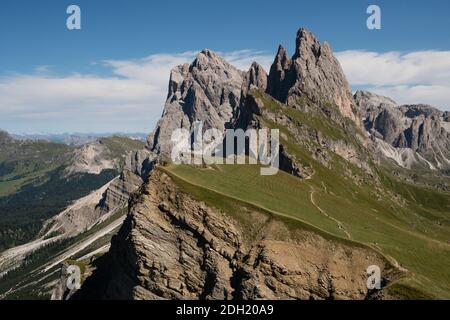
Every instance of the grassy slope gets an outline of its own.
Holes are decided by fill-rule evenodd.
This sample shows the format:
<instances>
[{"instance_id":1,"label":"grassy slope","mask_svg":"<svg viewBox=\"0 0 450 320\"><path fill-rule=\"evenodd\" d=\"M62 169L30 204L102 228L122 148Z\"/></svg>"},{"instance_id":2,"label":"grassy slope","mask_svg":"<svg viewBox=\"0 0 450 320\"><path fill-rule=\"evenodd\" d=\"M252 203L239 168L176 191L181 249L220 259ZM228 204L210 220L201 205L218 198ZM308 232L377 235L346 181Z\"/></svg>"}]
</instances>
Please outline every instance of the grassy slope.
<instances>
[{"instance_id":1,"label":"grassy slope","mask_svg":"<svg viewBox=\"0 0 450 320\"><path fill-rule=\"evenodd\" d=\"M17 140L6 145L0 145L0 197L10 195L17 191L23 186L55 169L63 163L67 158L67 153L72 149L66 145L42 141L27 141L23 142Z\"/></svg>"},{"instance_id":2,"label":"grassy slope","mask_svg":"<svg viewBox=\"0 0 450 320\"><path fill-rule=\"evenodd\" d=\"M310 199L310 187L315 188L315 201L317 205L331 216L340 221L351 236L351 240L370 245L380 250L385 254L394 258L403 266L412 272L413 278L407 281L413 286L436 297L445 298L450 298L450 269L443 267L450 264L450 246L443 241L435 238L431 235L425 234L396 218L394 211L387 202L374 200L370 198L358 197L356 202L340 196L328 194L323 188L319 189L314 180L302 181L283 172L279 172L276 176L260 176L258 166L232 165L222 165L217 170L196 168L189 166L170 166L165 169L173 175L200 188L205 188L267 210L275 214L295 218L338 237L344 240L348 239L345 233L339 228L335 222L324 215L314 206ZM214 205L221 207L218 203L220 196L209 200ZM202 193L198 193L204 202L209 199L201 197Z\"/></svg>"},{"instance_id":3,"label":"grassy slope","mask_svg":"<svg viewBox=\"0 0 450 320\"><path fill-rule=\"evenodd\" d=\"M391 289L399 292L406 292L406 288L410 288L407 293L415 292L413 296L429 295L438 298L450 298L450 271L446 266L450 265L450 194L431 189L422 188L394 179L381 168L375 169L381 180L382 190L376 189L371 177L366 175L359 169L338 156L333 156L332 167L328 168L315 161L308 150L296 141L289 131L267 119L262 119L269 127L278 127L282 133L282 142L293 155L303 164L313 167L315 173L310 180L301 180L281 171L275 176L261 176L257 166L245 165L219 165L212 168L197 168L189 166L169 166L164 170L195 186L216 192L265 209L276 214L295 218L340 238L369 245L392 257L409 270L411 276L403 280ZM335 138L346 137L344 130L326 120L315 119L311 114L305 114L298 110L291 109L287 111L292 119L316 128ZM356 184L351 178L341 173L346 170L364 178L362 183ZM204 198L213 204L221 202L220 197L209 197ZM273 110L278 107L266 98L265 105ZM356 143L353 137L347 137L349 143Z\"/></svg>"},{"instance_id":4,"label":"grassy slope","mask_svg":"<svg viewBox=\"0 0 450 320\"><path fill-rule=\"evenodd\" d=\"M138 150L144 148L145 144L144 142L138 140L134 140L126 137L114 136L113 137L103 138L100 139L100 142L108 146L108 148L112 157L121 157L129 151Z\"/></svg>"},{"instance_id":5,"label":"grassy slope","mask_svg":"<svg viewBox=\"0 0 450 320\"><path fill-rule=\"evenodd\" d=\"M0 145L0 197L8 196L20 190L20 188L53 171L59 167L64 165L70 158L74 148L63 144L43 141L20 141L16 140L11 143L4 145ZM130 139L125 137L113 136L115 137L101 138L98 140L108 148L108 156L111 158L121 158L130 151L142 149L145 144L141 141Z\"/></svg>"}]
</instances>

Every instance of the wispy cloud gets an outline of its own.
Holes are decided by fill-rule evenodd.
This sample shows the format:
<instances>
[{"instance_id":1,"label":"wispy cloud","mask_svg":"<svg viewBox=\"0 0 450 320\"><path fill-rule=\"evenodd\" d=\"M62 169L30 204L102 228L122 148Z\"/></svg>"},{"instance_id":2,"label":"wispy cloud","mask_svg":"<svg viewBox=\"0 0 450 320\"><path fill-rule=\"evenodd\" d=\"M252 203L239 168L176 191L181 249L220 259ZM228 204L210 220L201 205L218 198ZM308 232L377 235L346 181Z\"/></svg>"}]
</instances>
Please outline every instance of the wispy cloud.
<instances>
[{"instance_id":1,"label":"wispy cloud","mask_svg":"<svg viewBox=\"0 0 450 320\"><path fill-rule=\"evenodd\" d=\"M38 132L87 131L92 132L131 131L150 132L161 114L166 96L170 70L176 65L192 61L197 53L190 51L176 54L157 54L139 59L96 61L94 67L103 66L108 72L106 77L95 74L82 74L60 75L52 73L52 67L46 66L37 67L31 74L18 74L0 77L0 128L16 132ZM392 52L382 53L362 51L343 51L336 54L353 88L365 88L391 97L400 103L428 103L450 110L450 51L421 51L409 53ZM231 52L219 52L225 59L240 69L246 70L253 61L258 61L268 71L275 55L263 51L247 50L240 50Z\"/></svg>"},{"instance_id":2,"label":"wispy cloud","mask_svg":"<svg viewBox=\"0 0 450 320\"><path fill-rule=\"evenodd\" d=\"M47 65L43 65L36 67L34 70L36 73L43 74L49 73L51 70L51 66Z\"/></svg>"},{"instance_id":3,"label":"wispy cloud","mask_svg":"<svg viewBox=\"0 0 450 320\"><path fill-rule=\"evenodd\" d=\"M160 117L166 96L170 70L177 65L193 61L197 52L185 52L177 54L156 54L141 59L129 60L109 60L95 62L95 66L102 65L110 71L108 76L100 76L93 74L74 74L66 76L53 75L47 66L37 67L34 73L0 77L0 128L16 132L40 131L45 132L78 131L140 131L149 132ZM252 61L257 61L266 66L269 64L267 57L262 52L249 50L219 53L229 62L242 69L248 69Z\"/></svg>"},{"instance_id":4,"label":"wispy cloud","mask_svg":"<svg viewBox=\"0 0 450 320\"><path fill-rule=\"evenodd\" d=\"M336 54L351 84L356 87L362 87L367 89L393 98L400 103L426 103L438 106L443 109L450 110L450 51L419 51L407 53L394 52L379 53L378 52L360 51L344 51Z\"/></svg>"}]
</instances>

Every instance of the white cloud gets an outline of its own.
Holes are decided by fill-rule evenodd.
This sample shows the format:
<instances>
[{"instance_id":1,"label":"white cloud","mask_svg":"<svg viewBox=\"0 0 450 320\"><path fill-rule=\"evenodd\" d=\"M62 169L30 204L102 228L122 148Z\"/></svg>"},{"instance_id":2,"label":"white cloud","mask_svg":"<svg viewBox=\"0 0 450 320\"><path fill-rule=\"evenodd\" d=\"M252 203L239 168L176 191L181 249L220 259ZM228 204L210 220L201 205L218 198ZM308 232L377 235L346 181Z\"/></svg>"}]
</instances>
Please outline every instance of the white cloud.
<instances>
[{"instance_id":1,"label":"white cloud","mask_svg":"<svg viewBox=\"0 0 450 320\"><path fill-rule=\"evenodd\" d=\"M137 131L150 132L159 118L165 101L170 71L176 65L192 61L197 53L189 51L177 54L155 54L144 58L131 60L113 60L95 61L92 68L105 67L111 75L105 76L90 74L54 75L51 65L38 67L30 74L18 74L0 77L0 128L15 132L30 132L119 131ZM409 53L390 52L382 53L363 51L344 51L336 53L350 82L354 88L364 88L391 97L401 103L429 103L450 110L450 51L420 51ZM239 69L246 70L253 61L257 61L268 71L275 55L260 51L246 50L218 53Z\"/></svg>"},{"instance_id":2,"label":"white cloud","mask_svg":"<svg viewBox=\"0 0 450 320\"><path fill-rule=\"evenodd\" d=\"M391 52L381 53L365 51L344 51L336 54L351 84L358 87L363 87L371 91L386 95L401 103L426 103L438 106L439 108L450 110L450 51L418 51L409 53Z\"/></svg>"},{"instance_id":3,"label":"white cloud","mask_svg":"<svg viewBox=\"0 0 450 320\"><path fill-rule=\"evenodd\" d=\"M67 76L52 75L51 70L48 66L37 67L34 73L0 77L0 128L15 132L22 132L103 131L139 131L150 132L161 114L167 93L170 70L177 65L193 61L197 52L185 52L177 54L156 54L141 59L129 60L108 60L93 63L95 66L102 65L112 72L110 76L102 76L87 74L75 74ZM227 60L239 68L246 69L256 60L267 67L269 59L263 53L249 50L220 53Z\"/></svg>"}]
</instances>

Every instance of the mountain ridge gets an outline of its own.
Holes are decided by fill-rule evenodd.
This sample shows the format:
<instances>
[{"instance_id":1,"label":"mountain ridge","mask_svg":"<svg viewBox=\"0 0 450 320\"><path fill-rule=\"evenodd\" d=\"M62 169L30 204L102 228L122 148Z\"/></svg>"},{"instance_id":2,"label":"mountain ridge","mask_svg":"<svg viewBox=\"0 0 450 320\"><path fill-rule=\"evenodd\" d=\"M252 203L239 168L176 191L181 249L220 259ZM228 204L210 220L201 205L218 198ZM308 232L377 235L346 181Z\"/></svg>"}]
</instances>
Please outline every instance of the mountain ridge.
<instances>
[{"instance_id":1,"label":"mountain ridge","mask_svg":"<svg viewBox=\"0 0 450 320\"><path fill-rule=\"evenodd\" d=\"M422 157L421 162L429 163L430 169L437 169L444 170L449 168L450 164L450 132L449 128L446 124L445 112L431 106L422 104L414 105L399 105L391 99L377 95L364 91L359 91L355 93L355 98L362 111L364 119L364 125L369 134L375 138L383 140L396 149L408 149ZM415 160L409 159L414 162L419 160Z\"/></svg>"},{"instance_id":2,"label":"mountain ridge","mask_svg":"<svg viewBox=\"0 0 450 320\"><path fill-rule=\"evenodd\" d=\"M173 166L167 158L150 171L149 179L131 198L129 215L98 268L76 295L76 299L140 299L273 298L334 299L352 298L403 299L409 297L424 297L445 296L445 285L437 280L433 260L425 250L416 251L424 258L424 266L416 266L413 257L405 253L408 247L405 238L412 243L434 242L440 258L445 260L448 219L444 213L450 209L449 194L413 179L403 181L398 178L411 172L391 164L385 154L376 153L377 143L373 141L363 127L360 112L337 60L332 55L329 45L320 43L309 31L301 28L297 34L297 50L291 59L281 45L268 75L260 65L253 63L247 73L238 72L208 50L199 54L200 59L172 70L167 101L161 119L149 139L147 148L159 156L168 155L171 149L170 134L174 129L183 128L191 130L194 121L205 121L204 131L217 125L222 132L225 128L277 128L281 130L280 153L281 170L285 171L268 180L255 174L251 166ZM272 252L257 259L252 269L239 258L245 251L228 250L234 241L255 233L253 226L264 224L265 218L250 213L249 204L256 204L256 210L277 204L287 217L299 215L315 226L329 231L342 241L355 238L370 247L391 257L393 274L386 272L381 291L369 293L362 273L352 274L359 293L355 295L344 280L328 265L317 262L315 268L322 269L322 278L313 276L308 266L286 268L288 254L282 254L268 243L256 245L264 252ZM289 238L286 227L291 225L288 219L266 234L270 238ZM266 184L275 183L283 190L283 181L291 187L276 195L285 200L280 202L269 191ZM438 200L442 207L436 207L419 195L421 191ZM226 197L238 194L246 203L231 204ZM294 247L307 245L304 238L289 242ZM228 224L230 238L224 237L223 223ZM347 260L334 260L344 271ZM234 219L252 219L250 223L238 224ZM222 220L212 216L211 211L226 218ZM234 93L223 100L221 92ZM356 268L361 272L368 266L364 263ZM304 273L309 274L310 285L305 283ZM220 117L210 118L209 110ZM398 233L404 238L391 239ZM295 202L298 212L289 205ZM366 223L377 225L370 230ZM228 74L224 77L215 77L223 72ZM195 186L185 182L196 180ZM353 244L349 252L357 252ZM306 226L296 227L299 233ZM223 106L226 112L217 112ZM261 194L251 191L255 187ZM209 191L222 190L219 194ZM433 236L426 228L433 229Z\"/></svg>"}]
</instances>

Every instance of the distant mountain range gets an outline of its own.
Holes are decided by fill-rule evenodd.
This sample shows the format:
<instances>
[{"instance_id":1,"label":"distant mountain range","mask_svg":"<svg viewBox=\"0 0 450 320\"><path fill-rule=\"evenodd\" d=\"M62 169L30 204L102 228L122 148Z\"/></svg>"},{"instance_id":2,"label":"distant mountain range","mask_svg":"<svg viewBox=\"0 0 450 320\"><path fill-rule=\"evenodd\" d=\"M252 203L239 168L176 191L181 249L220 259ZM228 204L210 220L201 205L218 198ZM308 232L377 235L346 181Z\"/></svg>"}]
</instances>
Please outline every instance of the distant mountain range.
<instances>
[{"instance_id":1,"label":"distant mountain range","mask_svg":"<svg viewBox=\"0 0 450 320\"><path fill-rule=\"evenodd\" d=\"M35 134L11 134L12 137L19 140L38 140L49 141L59 143L63 143L67 145L73 146L77 146L92 142L102 137L111 137L113 136L128 137L128 138L142 141L146 141L148 134L146 133L126 133L117 132L113 133L72 133L50 134L39 133Z\"/></svg>"}]
</instances>

